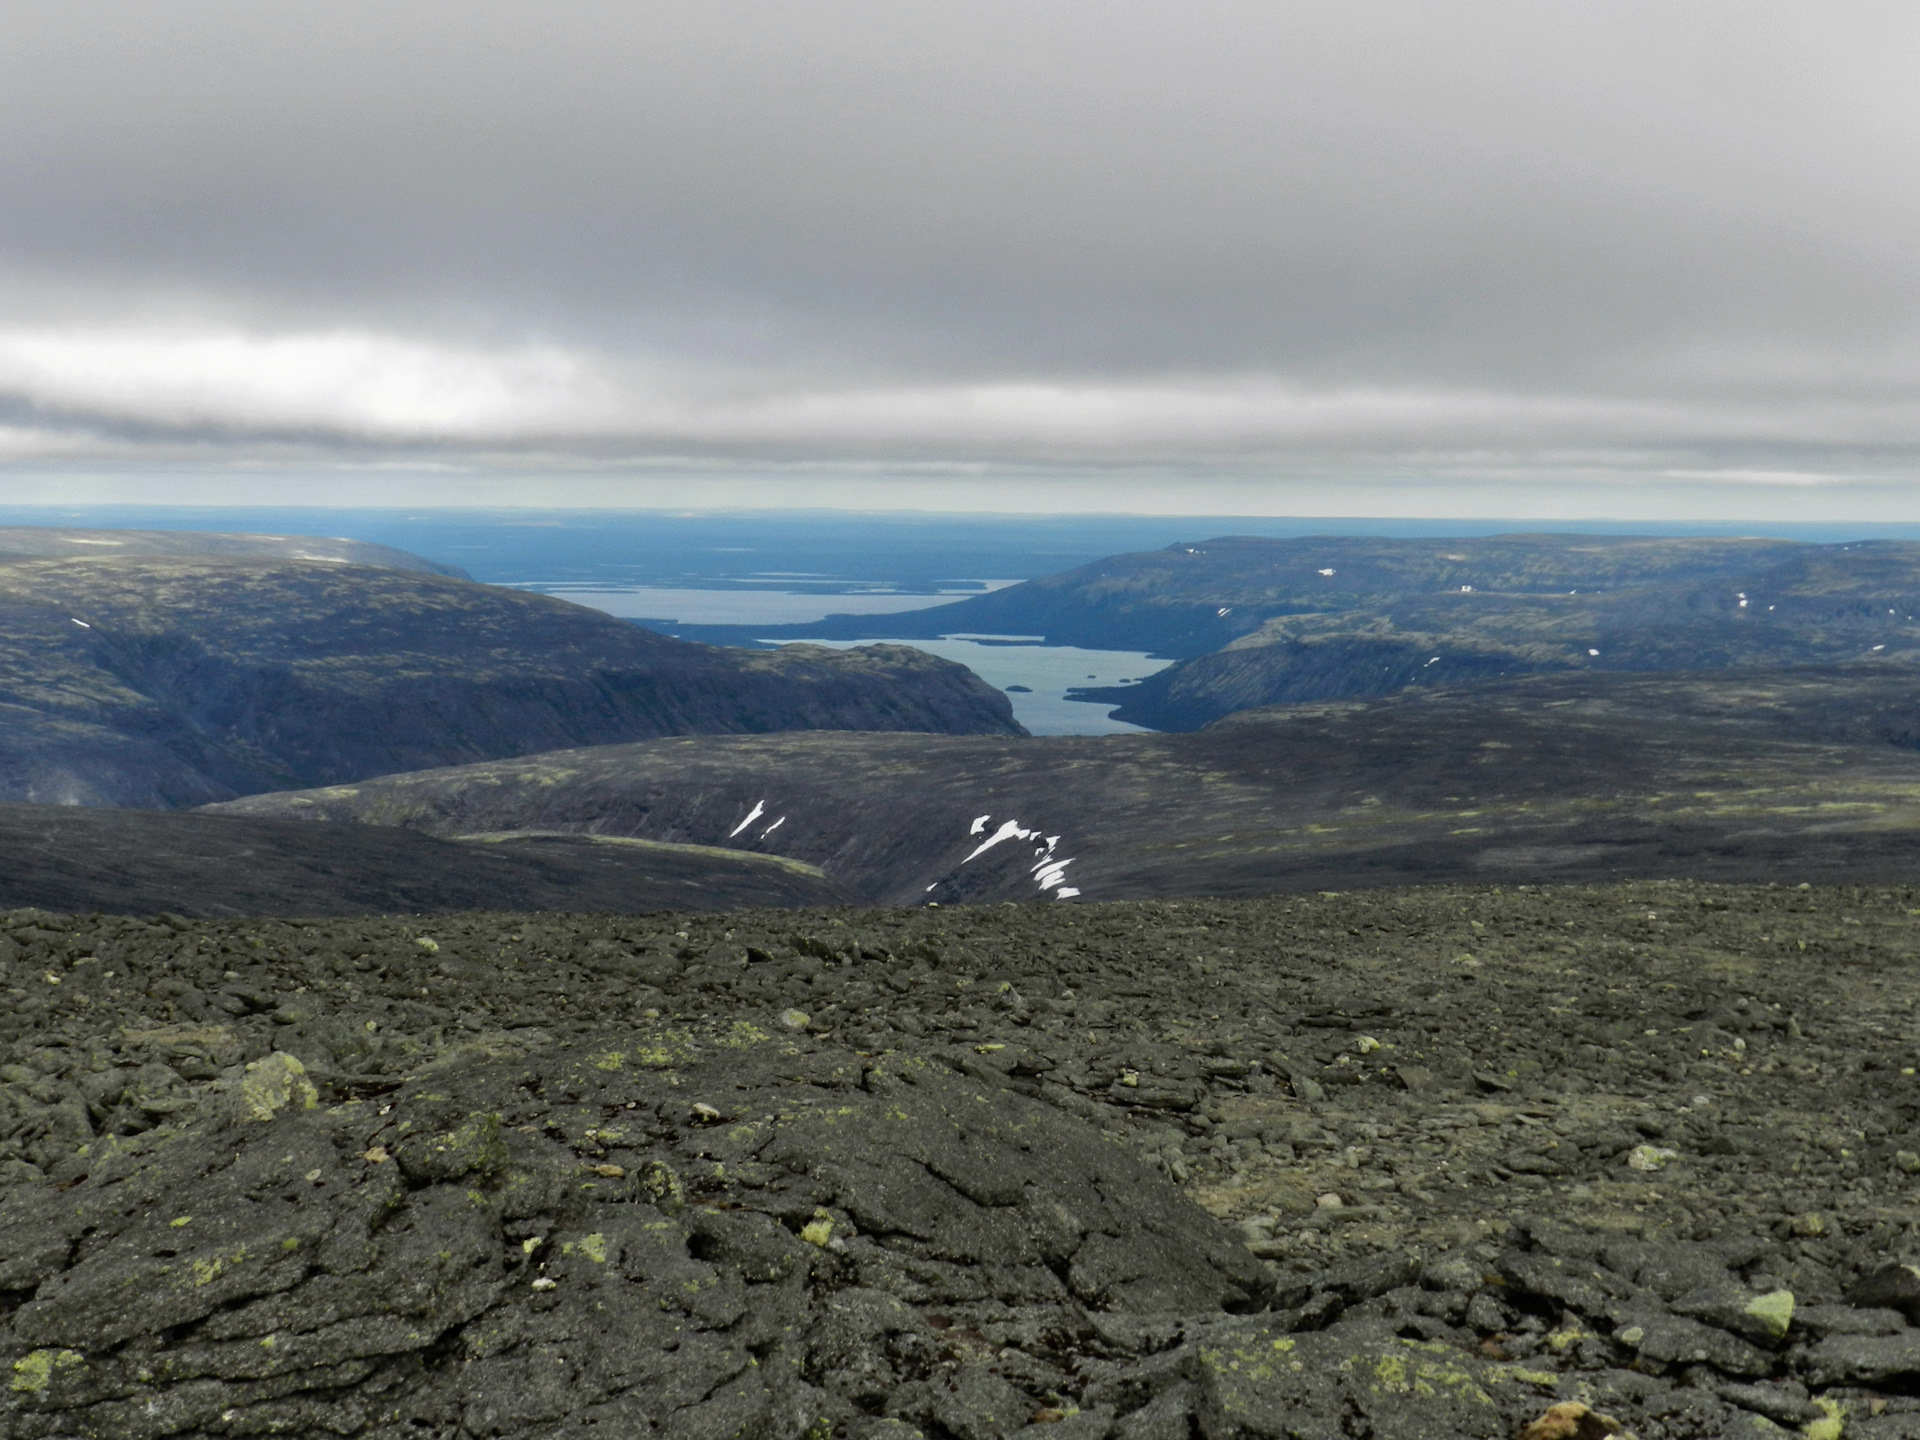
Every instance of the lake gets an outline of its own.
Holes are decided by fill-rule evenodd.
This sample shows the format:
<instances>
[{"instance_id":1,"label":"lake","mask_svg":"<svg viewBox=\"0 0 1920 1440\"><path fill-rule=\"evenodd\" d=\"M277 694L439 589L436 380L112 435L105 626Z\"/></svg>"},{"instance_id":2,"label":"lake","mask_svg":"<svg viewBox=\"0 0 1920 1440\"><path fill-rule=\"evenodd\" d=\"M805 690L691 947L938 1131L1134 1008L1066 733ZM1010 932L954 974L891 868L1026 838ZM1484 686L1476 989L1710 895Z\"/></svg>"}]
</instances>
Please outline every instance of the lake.
<instances>
[{"instance_id":1,"label":"lake","mask_svg":"<svg viewBox=\"0 0 1920 1440\"><path fill-rule=\"evenodd\" d=\"M907 644L967 666L988 683L1004 691L1013 686L1026 686L1031 693L1009 692L1015 716L1034 735L1087 735L1141 733L1143 728L1108 718L1108 706L1066 699L1065 691L1075 686L1112 686L1145 678L1174 662L1140 653L1035 644L1032 637L984 637L950 636L935 640L889 641L807 641L842 649L873 643Z\"/></svg>"}]
</instances>

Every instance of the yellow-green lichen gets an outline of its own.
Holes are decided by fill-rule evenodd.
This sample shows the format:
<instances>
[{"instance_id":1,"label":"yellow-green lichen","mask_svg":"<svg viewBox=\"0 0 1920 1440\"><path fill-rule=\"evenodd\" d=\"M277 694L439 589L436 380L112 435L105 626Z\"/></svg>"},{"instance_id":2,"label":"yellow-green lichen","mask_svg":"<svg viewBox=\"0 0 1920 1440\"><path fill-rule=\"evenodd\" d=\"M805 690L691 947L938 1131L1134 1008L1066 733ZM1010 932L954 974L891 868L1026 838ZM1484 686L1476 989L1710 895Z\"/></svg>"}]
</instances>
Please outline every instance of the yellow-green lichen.
<instances>
[{"instance_id":1,"label":"yellow-green lichen","mask_svg":"<svg viewBox=\"0 0 1920 1440\"><path fill-rule=\"evenodd\" d=\"M1823 1413L1820 1417L1804 1425L1801 1433L1808 1440L1841 1440L1846 1426L1846 1408L1838 1402L1824 1397L1814 1397L1813 1402Z\"/></svg>"},{"instance_id":2,"label":"yellow-green lichen","mask_svg":"<svg viewBox=\"0 0 1920 1440\"><path fill-rule=\"evenodd\" d=\"M59 1371L75 1368L84 1363L84 1357L79 1353L68 1349L54 1350L42 1349L31 1352L14 1363L11 1390L24 1394L39 1394L46 1391Z\"/></svg>"},{"instance_id":3,"label":"yellow-green lichen","mask_svg":"<svg viewBox=\"0 0 1920 1440\"><path fill-rule=\"evenodd\" d=\"M195 1288L209 1285L230 1267L244 1262L248 1256L247 1247L242 1245L235 1248L230 1254L203 1259L196 1258L191 1261Z\"/></svg>"},{"instance_id":4,"label":"yellow-green lichen","mask_svg":"<svg viewBox=\"0 0 1920 1440\"><path fill-rule=\"evenodd\" d=\"M238 1087L238 1106L243 1119L265 1122L287 1108L312 1109L318 1105L318 1091L308 1078L304 1065L294 1056L280 1052L248 1064Z\"/></svg>"},{"instance_id":5,"label":"yellow-green lichen","mask_svg":"<svg viewBox=\"0 0 1920 1440\"><path fill-rule=\"evenodd\" d=\"M1790 1328L1795 1308L1795 1298L1791 1291L1782 1289L1757 1296L1746 1305L1744 1313L1758 1322L1772 1340L1778 1341L1785 1338Z\"/></svg>"}]
</instances>

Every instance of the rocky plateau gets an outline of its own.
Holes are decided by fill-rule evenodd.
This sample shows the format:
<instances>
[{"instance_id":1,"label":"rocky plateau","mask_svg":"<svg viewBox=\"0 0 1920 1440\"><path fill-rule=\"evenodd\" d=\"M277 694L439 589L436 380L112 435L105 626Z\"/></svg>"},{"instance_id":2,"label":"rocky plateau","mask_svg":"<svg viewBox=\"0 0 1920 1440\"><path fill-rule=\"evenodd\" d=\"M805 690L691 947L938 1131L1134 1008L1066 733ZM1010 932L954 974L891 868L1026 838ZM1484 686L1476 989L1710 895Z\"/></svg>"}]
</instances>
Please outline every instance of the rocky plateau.
<instances>
[{"instance_id":1,"label":"rocky plateau","mask_svg":"<svg viewBox=\"0 0 1920 1440\"><path fill-rule=\"evenodd\" d=\"M1920 1436L1920 1159L1913 1140L1920 1111L1920 890L1880 887L1639 885L1423 888L1267 899L601 916L503 914L216 922L14 911L0 917L0 1344L6 1437L623 1435L1065 1440L1839 1436Z\"/></svg>"}]
</instances>

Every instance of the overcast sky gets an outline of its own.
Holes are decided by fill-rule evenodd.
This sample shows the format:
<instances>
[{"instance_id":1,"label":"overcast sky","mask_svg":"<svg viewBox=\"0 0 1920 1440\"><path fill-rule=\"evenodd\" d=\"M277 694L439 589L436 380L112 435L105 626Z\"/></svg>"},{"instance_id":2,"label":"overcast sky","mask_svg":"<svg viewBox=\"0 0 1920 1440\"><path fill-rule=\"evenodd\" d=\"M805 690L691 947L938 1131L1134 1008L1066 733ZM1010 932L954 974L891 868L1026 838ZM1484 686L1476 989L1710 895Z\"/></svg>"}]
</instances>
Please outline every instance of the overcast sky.
<instances>
[{"instance_id":1,"label":"overcast sky","mask_svg":"<svg viewBox=\"0 0 1920 1440\"><path fill-rule=\"evenodd\" d=\"M1374 513L1920 515L1920 15L1911 4L1214 1L682 3L60 3L12 0L0 13L0 479L13 498L552 500Z\"/></svg>"}]
</instances>

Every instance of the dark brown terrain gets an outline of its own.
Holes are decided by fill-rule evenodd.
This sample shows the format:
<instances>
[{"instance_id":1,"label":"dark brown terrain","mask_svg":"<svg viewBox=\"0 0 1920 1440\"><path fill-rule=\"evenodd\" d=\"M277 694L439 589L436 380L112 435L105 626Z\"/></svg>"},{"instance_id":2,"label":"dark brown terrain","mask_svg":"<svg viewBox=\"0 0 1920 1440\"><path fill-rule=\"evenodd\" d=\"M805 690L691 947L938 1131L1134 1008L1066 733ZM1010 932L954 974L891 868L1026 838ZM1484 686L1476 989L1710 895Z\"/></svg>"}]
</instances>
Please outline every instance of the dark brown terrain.
<instances>
[{"instance_id":1,"label":"dark brown terrain","mask_svg":"<svg viewBox=\"0 0 1920 1440\"><path fill-rule=\"evenodd\" d=\"M0 804L0 908L32 906L137 915L169 912L192 917L298 914L312 916L482 910L504 905L530 910L636 913L672 909L720 910L741 907L846 903L853 896L813 867L782 858L704 847L572 834L525 834L493 840L450 841L402 830L355 826L317 827L298 823L163 812Z\"/></svg>"},{"instance_id":2,"label":"dark brown terrain","mask_svg":"<svg viewBox=\"0 0 1920 1440\"><path fill-rule=\"evenodd\" d=\"M1087 899L1241 895L1439 880L1600 880L1622 878L1898 880L1920 872L1920 670L1886 661L1842 667L1655 675L1567 675L1243 713L1197 734L1027 738L807 734L677 739L394 776L316 791L264 795L216 807L219 814L395 826L443 837L530 830L633 836L783 856L817 866L868 903L1044 898L1070 889ZM1009 821L1019 831L980 851Z\"/></svg>"},{"instance_id":3,"label":"dark brown terrain","mask_svg":"<svg viewBox=\"0 0 1920 1440\"><path fill-rule=\"evenodd\" d=\"M1920 892L1913 889L1648 885L1431 888L1261 900L616 917L509 915L200 923L11 912L0 923L9 1011L0 1028L0 1348L11 1374L6 1436L543 1435L594 1425L618 1435L1068 1440L1393 1440L1634 1434L1645 1440L1780 1434L1894 1440L1920 1431L1920 1153Z\"/></svg>"}]
</instances>

